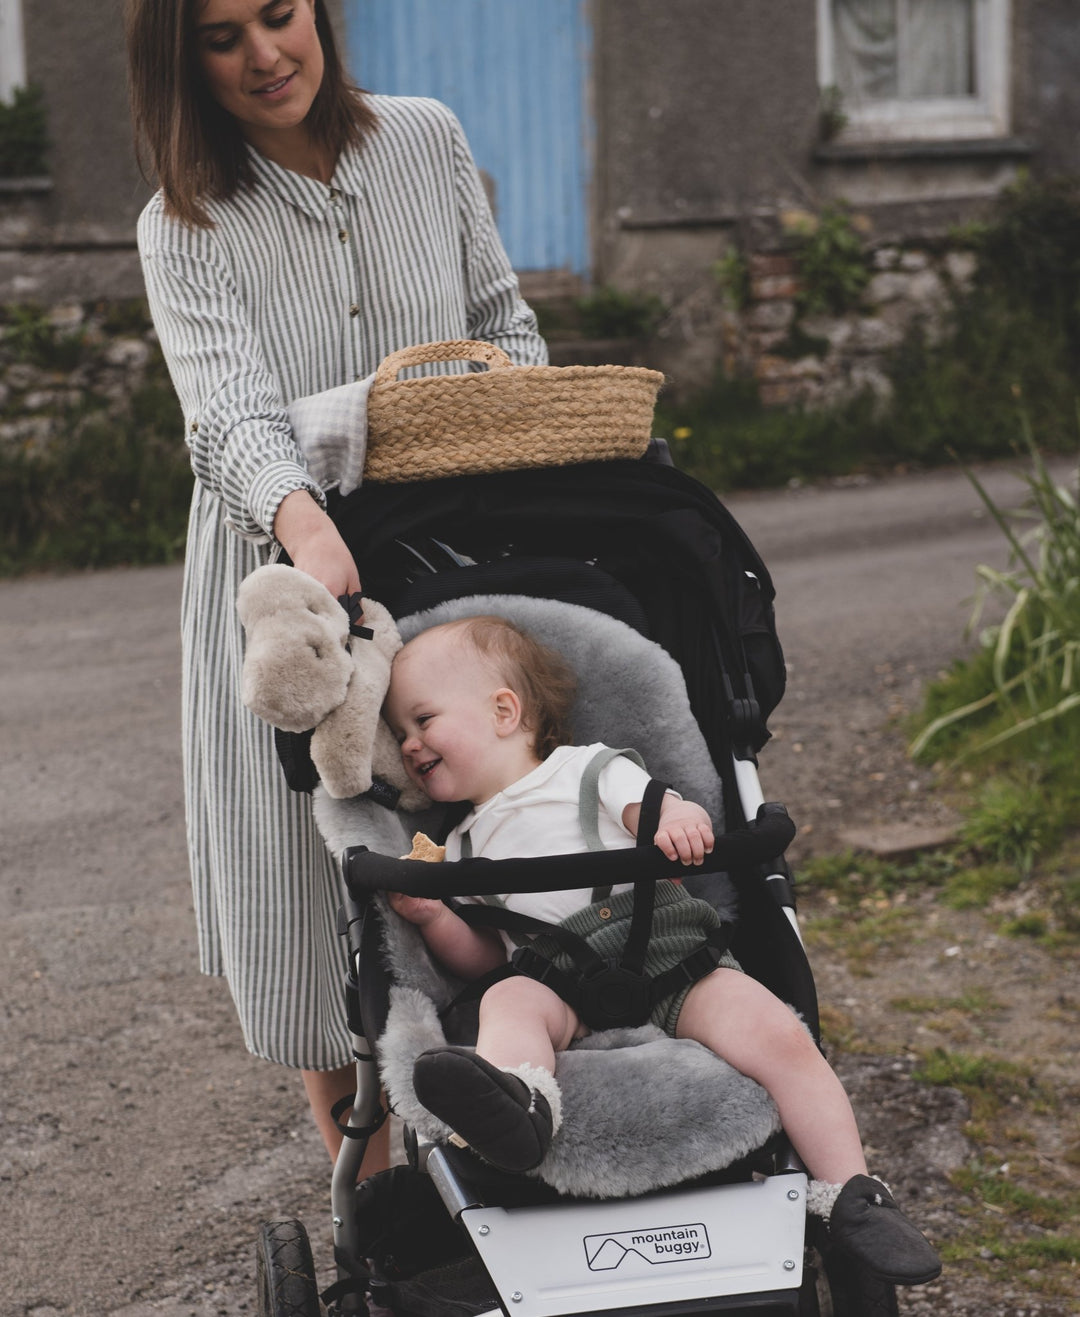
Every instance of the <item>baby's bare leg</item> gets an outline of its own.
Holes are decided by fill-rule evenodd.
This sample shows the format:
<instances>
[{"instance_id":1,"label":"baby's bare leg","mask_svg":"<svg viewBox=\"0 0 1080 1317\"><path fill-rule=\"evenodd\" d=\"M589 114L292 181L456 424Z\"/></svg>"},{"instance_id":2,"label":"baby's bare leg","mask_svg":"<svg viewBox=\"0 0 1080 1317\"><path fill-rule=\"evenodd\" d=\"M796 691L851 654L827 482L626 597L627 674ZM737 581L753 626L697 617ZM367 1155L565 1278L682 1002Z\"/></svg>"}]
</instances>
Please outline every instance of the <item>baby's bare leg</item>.
<instances>
[{"instance_id":1,"label":"baby's bare leg","mask_svg":"<svg viewBox=\"0 0 1080 1317\"><path fill-rule=\"evenodd\" d=\"M556 1052L565 1049L578 1031L579 1022L575 1012L552 990L535 980L520 975L501 980L488 988L481 1000L477 1054L499 1067L510 1070L525 1063L554 1072Z\"/></svg>"},{"instance_id":2,"label":"baby's bare leg","mask_svg":"<svg viewBox=\"0 0 1080 1317\"><path fill-rule=\"evenodd\" d=\"M851 1176L866 1173L866 1165L854 1115L843 1087L801 1023L786 1005L756 980L736 970L720 968L698 982L691 990L678 1019L677 1036L697 1040L737 1069L762 1085L776 1102L785 1131L813 1177L836 1184L845 1183Z\"/></svg>"}]
</instances>

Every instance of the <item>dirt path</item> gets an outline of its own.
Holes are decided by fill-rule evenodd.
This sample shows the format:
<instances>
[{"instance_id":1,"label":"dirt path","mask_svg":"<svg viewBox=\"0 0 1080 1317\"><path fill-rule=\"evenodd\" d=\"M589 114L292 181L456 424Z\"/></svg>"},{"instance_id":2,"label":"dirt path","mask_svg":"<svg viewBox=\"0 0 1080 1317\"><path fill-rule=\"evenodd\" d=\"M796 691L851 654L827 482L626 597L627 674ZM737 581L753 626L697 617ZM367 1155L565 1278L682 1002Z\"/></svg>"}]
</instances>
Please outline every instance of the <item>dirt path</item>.
<instances>
[{"instance_id":1,"label":"dirt path","mask_svg":"<svg viewBox=\"0 0 1080 1317\"><path fill-rule=\"evenodd\" d=\"M178 747L177 569L156 569L0 583L2 881L0 887L0 1189L7 1247L0 1277L0 1317L214 1317L253 1310L253 1235L260 1220L298 1214L310 1223L324 1261L328 1239L328 1173L294 1076L245 1055L223 984L197 975L183 850ZM761 763L767 795L786 800L802 829L795 860L837 849L847 828L894 822L937 824L949 818L923 773L911 770L891 718L959 648L974 562L1001 554L998 539L956 477L923 478L737 499L732 504L777 576L791 683ZM1076 992L1034 947L991 938L980 920L925 909L909 945L885 955L866 978L822 945L811 950L833 1028L854 1045L839 1059L876 1158L939 1239L965 1226L963 1197L943 1177L971 1154L962 1130L967 1109L952 1090L913 1083L909 1047L944 1043L1012 1052L1031 1041L1071 1075L1076 1062ZM1037 1276L1010 1281L1009 1289L957 1266L940 1285L905 1297L903 1312L1054 1317L1077 1309L1043 1296ZM890 1004L912 987L945 999L982 984L1003 1004L972 1019L915 1018ZM1047 1117L1036 1150L1049 1157L1069 1136Z\"/></svg>"},{"instance_id":2,"label":"dirt path","mask_svg":"<svg viewBox=\"0 0 1080 1317\"><path fill-rule=\"evenodd\" d=\"M1027 939L1003 936L993 915L948 909L925 891L880 903L885 909L868 911L880 938L899 928L900 937L865 954L856 936L818 934L836 918L829 893L805 893L800 907L836 1063L856 1105L871 1165L879 1167L938 1242L985 1237L977 1262L951 1264L938 1284L901 1293L901 1312L912 1317L943 1313L1052 1317L1080 1312L1080 1259L1073 1258L1072 1283L1030 1267L993 1259L1002 1208L958 1190L946 1177L973 1165L991 1168L1001 1185L1018 1184L1079 1204L1080 972L1075 959L1052 954ZM789 689L772 723L774 738L760 757L765 793L786 801L802 830L792 850L795 861L845 850L856 840L899 842L946 831L958 822L928 769L915 768L907 757L901 723L920 704L922 686L967 647L963 633L976 562L1004 563L1003 541L974 502L966 511L946 478L933 476L906 482L899 503L889 482L856 492L836 487L737 502L737 515L759 545L777 583L780 628L789 660ZM1022 1093L1014 1096L1016 1121L997 1120L973 1142L964 1134L973 1113L955 1090L912 1082L917 1057L936 1050L1024 1067L1051 1087L1059 1105L1042 1113ZM809 549L804 520L812 518L855 551L834 557L827 532ZM858 504L860 529L853 537L844 510ZM1008 486L991 473L994 492L1011 507ZM1023 895L1010 899L1015 913L1023 909Z\"/></svg>"}]
</instances>

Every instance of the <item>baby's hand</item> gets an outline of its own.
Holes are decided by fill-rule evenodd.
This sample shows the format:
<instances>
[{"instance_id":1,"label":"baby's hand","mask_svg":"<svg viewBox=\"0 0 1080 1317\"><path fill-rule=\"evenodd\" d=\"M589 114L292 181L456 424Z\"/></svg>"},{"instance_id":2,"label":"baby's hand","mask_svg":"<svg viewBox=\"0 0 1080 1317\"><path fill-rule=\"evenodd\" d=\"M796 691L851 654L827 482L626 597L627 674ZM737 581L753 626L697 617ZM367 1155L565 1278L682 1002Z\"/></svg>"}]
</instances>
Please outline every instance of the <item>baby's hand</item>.
<instances>
[{"instance_id":1,"label":"baby's hand","mask_svg":"<svg viewBox=\"0 0 1080 1317\"><path fill-rule=\"evenodd\" d=\"M387 892L388 903L395 912L412 924L422 927L430 924L446 912L447 908L441 900L413 897L402 893Z\"/></svg>"},{"instance_id":2,"label":"baby's hand","mask_svg":"<svg viewBox=\"0 0 1080 1317\"><path fill-rule=\"evenodd\" d=\"M677 860L685 865L702 863L705 856L713 851L714 835L709 814L698 804L667 795L661 808L660 825L654 838L654 843L669 860Z\"/></svg>"}]
</instances>

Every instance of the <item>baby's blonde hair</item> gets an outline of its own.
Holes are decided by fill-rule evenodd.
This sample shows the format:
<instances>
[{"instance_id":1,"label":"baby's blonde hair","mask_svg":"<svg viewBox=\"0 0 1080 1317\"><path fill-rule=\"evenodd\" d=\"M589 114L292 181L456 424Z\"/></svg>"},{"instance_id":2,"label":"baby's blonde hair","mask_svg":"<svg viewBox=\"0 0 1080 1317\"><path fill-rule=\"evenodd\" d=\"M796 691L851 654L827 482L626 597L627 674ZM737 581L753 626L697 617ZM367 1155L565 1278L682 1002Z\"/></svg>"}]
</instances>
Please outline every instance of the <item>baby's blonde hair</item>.
<instances>
[{"instance_id":1,"label":"baby's blonde hair","mask_svg":"<svg viewBox=\"0 0 1080 1317\"><path fill-rule=\"evenodd\" d=\"M572 743L571 715L576 691L576 679L572 669L560 653L536 640L533 636L509 620L494 615L478 615L447 624L448 629L460 632L476 653L490 662L503 683L517 694L522 704L522 726L533 735L533 748L538 759L545 760L558 746Z\"/></svg>"}]
</instances>

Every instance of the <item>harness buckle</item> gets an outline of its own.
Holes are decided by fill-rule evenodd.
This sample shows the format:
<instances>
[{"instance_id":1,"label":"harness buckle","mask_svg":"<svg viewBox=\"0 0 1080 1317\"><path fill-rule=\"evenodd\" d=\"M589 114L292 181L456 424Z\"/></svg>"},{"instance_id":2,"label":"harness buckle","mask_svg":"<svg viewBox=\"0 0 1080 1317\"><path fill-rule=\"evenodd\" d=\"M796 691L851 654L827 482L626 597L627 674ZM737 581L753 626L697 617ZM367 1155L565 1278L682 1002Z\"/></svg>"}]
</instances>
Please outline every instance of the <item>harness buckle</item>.
<instances>
[{"instance_id":1,"label":"harness buckle","mask_svg":"<svg viewBox=\"0 0 1080 1317\"><path fill-rule=\"evenodd\" d=\"M511 953L510 963L518 972L546 985L551 977L557 973L555 964L547 958L538 954L528 945L518 947Z\"/></svg>"},{"instance_id":2,"label":"harness buckle","mask_svg":"<svg viewBox=\"0 0 1080 1317\"><path fill-rule=\"evenodd\" d=\"M598 1030L623 1027L635 1027L648 1022L652 1005L651 982L642 972L627 969L615 961L606 961L603 967L584 973L579 981L580 1005L577 1012L590 1028Z\"/></svg>"}]
</instances>

